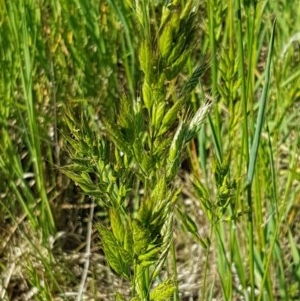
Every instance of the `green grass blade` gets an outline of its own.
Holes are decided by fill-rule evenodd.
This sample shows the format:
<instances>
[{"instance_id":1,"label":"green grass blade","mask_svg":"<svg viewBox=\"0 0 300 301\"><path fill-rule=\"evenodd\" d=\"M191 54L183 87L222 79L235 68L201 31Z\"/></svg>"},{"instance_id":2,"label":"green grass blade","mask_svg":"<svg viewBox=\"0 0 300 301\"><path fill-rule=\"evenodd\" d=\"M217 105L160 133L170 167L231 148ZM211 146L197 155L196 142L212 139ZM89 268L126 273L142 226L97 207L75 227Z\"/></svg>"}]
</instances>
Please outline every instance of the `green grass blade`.
<instances>
[{"instance_id":1,"label":"green grass blade","mask_svg":"<svg viewBox=\"0 0 300 301\"><path fill-rule=\"evenodd\" d=\"M269 45L269 51L267 59L265 82L260 102L255 134L250 153L249 162L249 166L247 176L247 198L249 209L249 220L248 229L249 249L250 271L250 283L251 287L250 300L254 300L255 279L254 278L254 236L253 229L254 231L253 222L254 222L253 218L252 207L253 203L252 198L252 185L257 157L260 139L265 115L265 111L268 91L270 81L271 67L271 62L274 44L275 33L275 29L276 21L274 21L270 42Z\"/></svg>"},{"instance_id":2,"label":"green grass blade","mask_svg":"<svg viewBox=\"0 0 300 301\"><path fill-rule=\"evenodd\" d=\"M265 79L265 83L263 89L260 101L255 133L250 153L249 162L249 166L247 176L248 185L252 185L254 174L257 157L258 151L264 120L268 93L270 81L271 69L271 64L273 52L275 35L275 31L276 21L274 21L271 37L269 45L269 50L267 60Z\"/></svg>"}]
</instances>

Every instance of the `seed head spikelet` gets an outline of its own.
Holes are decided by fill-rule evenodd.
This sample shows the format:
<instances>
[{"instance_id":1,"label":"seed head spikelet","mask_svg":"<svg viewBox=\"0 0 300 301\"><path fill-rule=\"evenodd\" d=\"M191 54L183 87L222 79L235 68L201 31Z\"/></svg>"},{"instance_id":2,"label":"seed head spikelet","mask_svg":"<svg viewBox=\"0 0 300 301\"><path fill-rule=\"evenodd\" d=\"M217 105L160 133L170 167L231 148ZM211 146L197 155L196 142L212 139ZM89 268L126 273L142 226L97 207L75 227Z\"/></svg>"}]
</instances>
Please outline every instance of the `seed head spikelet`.
<instances>
[{"instance_id":1,"label":"seed head spikelet","mask_svg":"<svg viewBox=\"0 0 300 301\"><path fill-rule=\"evenodd\" d=\"M186 142L192 139L199 130L209 111L211 107L211 103L206 103L205 105L199 108L194 116L189 123L187 129L187 133Z\"/></svg>"}]
</instances>

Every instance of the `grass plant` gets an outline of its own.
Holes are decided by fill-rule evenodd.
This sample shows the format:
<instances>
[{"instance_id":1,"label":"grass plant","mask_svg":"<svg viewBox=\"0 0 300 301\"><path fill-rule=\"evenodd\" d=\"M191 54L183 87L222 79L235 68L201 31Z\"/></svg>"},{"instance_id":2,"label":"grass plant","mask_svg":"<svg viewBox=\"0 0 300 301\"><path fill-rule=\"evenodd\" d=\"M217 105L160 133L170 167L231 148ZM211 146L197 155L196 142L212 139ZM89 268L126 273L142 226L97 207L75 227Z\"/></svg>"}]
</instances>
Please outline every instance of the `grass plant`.
<instances>
[{"instance_id":1,"label":"grass plant","mask_svg":"<svg viewBox=\"0 0 300 301\"><path fill-rule=\"evenodd\" d=\"M292 6L287 1L215 0L197 1L193 0L147 1L24 0L20 1L0 1L0 50L1 54L0 93L0 221L1 225L0 254L0 300L123 300L133 301L196 300L296 300L300 297L299 222L300 171L299 156L299 115L300 83L299 62L300 2Z\"/></svg>"}]
</instances>

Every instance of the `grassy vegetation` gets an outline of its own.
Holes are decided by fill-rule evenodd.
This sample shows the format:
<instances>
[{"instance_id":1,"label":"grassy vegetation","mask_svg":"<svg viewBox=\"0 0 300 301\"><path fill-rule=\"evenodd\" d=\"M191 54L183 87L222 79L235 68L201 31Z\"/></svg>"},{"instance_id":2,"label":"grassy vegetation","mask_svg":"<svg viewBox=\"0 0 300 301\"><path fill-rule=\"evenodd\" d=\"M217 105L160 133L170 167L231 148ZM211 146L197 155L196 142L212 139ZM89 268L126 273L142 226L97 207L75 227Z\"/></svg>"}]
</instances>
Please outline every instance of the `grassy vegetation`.
<instances>
[{"instance_id":1,"label":"grassy vegetation","mask_svg":"<svg viewBox=\"0 0 300 301\"><path fill-rule=\"evenodd\" d=\"M300 247L299 232L300 180L299 135L300 69L299 35L300 31L300 2L235 0L112 1L56 0L0 1L0 71L0 193L0 300L126 300L130 301L195 300L300 300Z\"/></svg>"}]
</instances>

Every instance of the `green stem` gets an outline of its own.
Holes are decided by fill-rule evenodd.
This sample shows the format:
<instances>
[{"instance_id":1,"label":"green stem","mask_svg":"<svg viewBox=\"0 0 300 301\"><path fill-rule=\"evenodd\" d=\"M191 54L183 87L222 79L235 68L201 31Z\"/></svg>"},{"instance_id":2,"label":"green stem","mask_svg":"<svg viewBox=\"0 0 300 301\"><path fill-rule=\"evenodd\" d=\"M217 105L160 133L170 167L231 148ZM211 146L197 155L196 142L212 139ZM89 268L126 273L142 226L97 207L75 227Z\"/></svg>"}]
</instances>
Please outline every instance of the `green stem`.
<instances>
[{"instance_id":1,"label":"green stem","mask_svg":"<svg viewBox=\"0 0 300 301\"><path fill-rule=\"evenodd\" d=\"M238 22L238 49L240 60L239 71L239 75L241 79L241 89L242 109L243 121L242 125L243 137L242 141L244 142L244 148L242 148L241 156L243 157L245 154L246 160L246 166L248 166L249 162L249 151L248 128L247 107L246 86L245 75L244 58L243 35L242 27L241 6L240 0L237 0Z\"/></svg>"},{"instance_id":2,"label":"green stem","mask_svg":"<svg viewBox=\"0 0 300 301\"><path fill-rule=\"evenodd\" d=\"M211 54L211 69L212 73L211 77L212 81L212 91L213 99L216 100L217 98L218 93L217 82L218 69L217 58L217 52L215 34L214 30L215 28L214 13L214 9L215 5L214 0L210 0L212 1L208 1L209 29L209 38ZM215 102L214 109L215 131L217 143L219 147L220 147L218 151L222 150L220 135L220 118L218 110L218 106ZM220 154L220 157L222 157L222 154ZM210 122L211 124L211 119Z\"/></svg>"},{"instance_id":3,"label":"green stem","mask_svg":"<svg viewBox=\"0 0 300 301\"><path fill-rule=\"evenodd\" d=\"M250 299L252 301L254 301L254 291L255 287L254 282L255 284L254 271L254 237L253 230L254 232L253 225L253 220L252 209L253 211L252 204L252 194L251 185L247 185L247 201L249 209L248 214L248 230L249 250L249 255L250 275L250 288L251 286Z\"/></svg>"},{"instance_id":4,"label":"green stem","mask_svg":"<svg viewBox=\"0 0 300 301\"><path fill-rule=\"evenodd\" d=\"M171 250L172 260L173 272L175 281L175 290L173 300L175 301L179 301L179 294L178 279L177 264L176 253L174 241L173 241L171 245Z\"/></svg>"}]
</instances>

